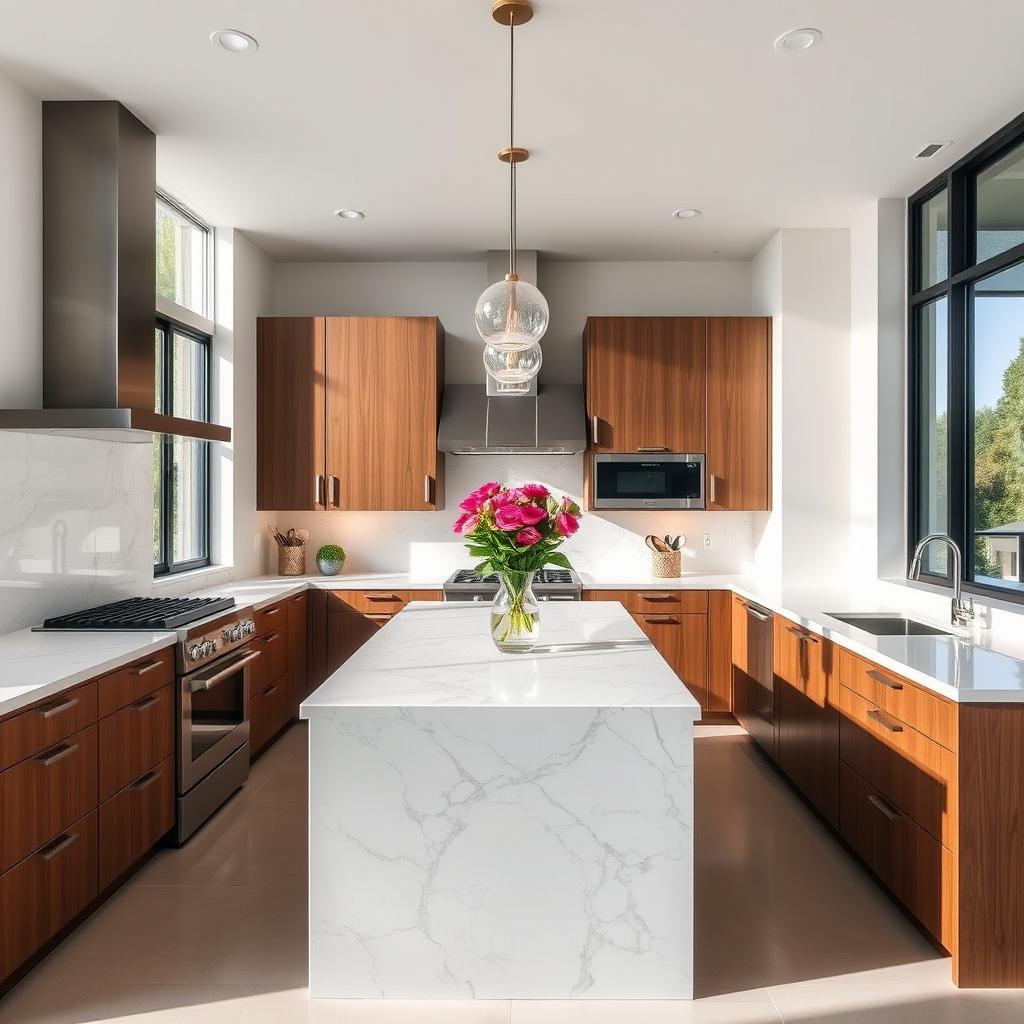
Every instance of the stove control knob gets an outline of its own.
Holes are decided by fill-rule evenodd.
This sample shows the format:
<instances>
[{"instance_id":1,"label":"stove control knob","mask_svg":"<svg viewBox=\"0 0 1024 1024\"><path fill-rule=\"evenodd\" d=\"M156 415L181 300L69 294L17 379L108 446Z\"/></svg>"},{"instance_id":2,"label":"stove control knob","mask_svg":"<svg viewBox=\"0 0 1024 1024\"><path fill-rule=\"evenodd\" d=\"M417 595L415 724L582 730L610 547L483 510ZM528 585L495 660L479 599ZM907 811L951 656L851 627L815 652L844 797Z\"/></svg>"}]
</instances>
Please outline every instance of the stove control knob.
<instances>
[{"instance_id":1,"label":"stove control knob","mask_svg":"<svg viewBox=\"0 0 1024 1024\"><path fill-rule=\"evenodd\" d=\"M237 623L229 627L225 628L222 632L224 639L229 642L237 642L241 637L241 628Z\"/></svg>"},{"instance_id":2,"label":"stove control knob","mask_svg":"<svg viewBox=\"0 0 1024 1024\"><path fill-rule=\"evenodd\" d=\"M477 594L472 597L473 602L481 602L482 600L482 596L478 594Z\"/></svg>"},{"instance_id":3,"label":"stove control knob","mask_svg":"<svg viewBox=\"0 0 1024 1024\"><path fill-rule=\"evenodd\" d=\"M251 636L255 634L255 622L250 619L242 621L241 626L241 632L242 636Z\"/></svg>"},{"instance_id":4,"label":"stove control knob","mask_svg":"<svg viewBox=\"0 0 1024 1024\"><path fill-rule=\"evenodd\" d=\"M194 661L199 659L202 653L199 645L194 645L189 647L188 653L189 659Z\"/></svg>"},{"instance_id":5,"label":"stove control knob","mask_svg":"<svg viewBox=\"0 0 1024 1024\"><path fill-rule=\"evenodd\" d=\"M207 654L211 654L215 653L218 649L217 641L213 640L208 640L204 645Z\"/></svg>"}]
</instances>

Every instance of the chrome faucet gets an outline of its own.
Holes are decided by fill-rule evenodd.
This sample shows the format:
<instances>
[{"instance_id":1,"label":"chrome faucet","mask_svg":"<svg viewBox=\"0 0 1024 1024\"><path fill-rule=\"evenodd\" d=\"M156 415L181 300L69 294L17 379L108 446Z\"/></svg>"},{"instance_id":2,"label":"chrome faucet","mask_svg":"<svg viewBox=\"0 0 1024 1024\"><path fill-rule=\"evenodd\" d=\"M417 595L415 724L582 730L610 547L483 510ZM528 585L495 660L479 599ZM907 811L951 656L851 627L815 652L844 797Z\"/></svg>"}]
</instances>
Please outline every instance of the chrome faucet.
<instances>
[{"instance_id":1,"label":"chrome faucet","mask_svg":"<svg viewBox=\"0 0 1024 1024\"><path fill-rule=\"evenodd\" d=\"M910 580L919 580L924 550L933 542L942 542L950 549L953 561L952 572L954 593L951 605L951 624L959 626L970 626L975 616L973 598L969 597L964 599L962 595L962 556L959 546L947 534L933 533L922 538L917 545L911 563L909 575Z\"/></svg>"}]
</instances>

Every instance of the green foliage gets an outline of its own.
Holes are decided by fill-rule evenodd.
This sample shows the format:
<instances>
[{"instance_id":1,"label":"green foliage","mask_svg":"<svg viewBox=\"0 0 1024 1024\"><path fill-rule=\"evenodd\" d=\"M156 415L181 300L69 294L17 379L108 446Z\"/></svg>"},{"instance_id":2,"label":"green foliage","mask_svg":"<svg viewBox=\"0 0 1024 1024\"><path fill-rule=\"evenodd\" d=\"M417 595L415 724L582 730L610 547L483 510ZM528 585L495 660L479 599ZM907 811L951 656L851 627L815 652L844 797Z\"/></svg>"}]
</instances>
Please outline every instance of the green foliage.
<instances>
[{"instance_id":1,"label":"green foliage","mask_svg":"<svg viewBox=\"0 0 1024 1024\"><path fill-rule=\"evenodd\" d=\"M316 555L317 559L324 559L334 561L339 561L343 560L347 557L344 549L340 545L334 544L325 544L319 548Z\"/></svg>"}]
</instances>

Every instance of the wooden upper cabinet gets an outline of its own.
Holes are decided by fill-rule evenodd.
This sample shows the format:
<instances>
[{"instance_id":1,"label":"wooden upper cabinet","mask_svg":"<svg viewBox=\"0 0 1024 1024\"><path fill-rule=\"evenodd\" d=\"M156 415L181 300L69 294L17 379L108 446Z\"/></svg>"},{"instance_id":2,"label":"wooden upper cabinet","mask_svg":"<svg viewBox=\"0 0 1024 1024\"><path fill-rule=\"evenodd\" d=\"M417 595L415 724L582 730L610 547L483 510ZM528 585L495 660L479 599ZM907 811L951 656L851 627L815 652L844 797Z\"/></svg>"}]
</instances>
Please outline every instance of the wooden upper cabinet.
<instances>
[{"instance_id":1,"label":"wooden upper cabinet","mask_svg":"<svg viewBox=\"0 0 1024 1024\"><path fill-rule=\"evenodd\" d=\"M771 506L770 459L771 319L766 317L709 317L707 321L707 508L715 510L768 510Z\"/></svg>"},{"instance_id":2,"label":"wooden upper cabinet","mask_svg":"<svg viewBox=\"0 0 1024 1024\"><path fill-rule=\"evenodd\" d=\"M592 451L634 452L645 448L662 449L677 452L705 452L706 437L706 400L705 377L706 351L706 319L702 317L590 317L585 326L584 347L587 413Z\"/></svg>"},{"instance_id":3,"label":"wooden upper cabinet","mask_svg":"<svg viewBox=\"0 0 1024 1024\"><path fill-rule=\"evenodd\" d=\"M344 510L430 510L443 507L443 456L437 451L437 431L444 372L444 333L437 319L432 317L327 317L326 327L327 426L326 431L327 507Z\"/></svg>"},{"instance_id":4,"label":"wooden upper cabinet","mask_svg":"<svg viewBox=\"0 0 1024 1024\"><path fill-rule=\"evenodd\" d=\"M321 510L325 508L325 321L323 317L275 317L257 319L257 509L262 510Z\"/></svg>"}]
</instances>

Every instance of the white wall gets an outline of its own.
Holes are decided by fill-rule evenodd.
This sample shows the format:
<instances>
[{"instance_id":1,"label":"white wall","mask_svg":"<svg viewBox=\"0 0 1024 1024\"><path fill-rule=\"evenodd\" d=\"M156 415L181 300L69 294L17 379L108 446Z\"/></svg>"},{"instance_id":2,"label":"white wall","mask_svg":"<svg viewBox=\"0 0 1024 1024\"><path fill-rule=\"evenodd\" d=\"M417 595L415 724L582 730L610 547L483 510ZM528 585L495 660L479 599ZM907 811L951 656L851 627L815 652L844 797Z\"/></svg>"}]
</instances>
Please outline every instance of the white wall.
<instances>
[{"instance_id":1,"label":"white wall","mask_svg":"<svg viewBox=\"0 0 1024 1024\"><path fill-rule=\"evenodd\" d=\"M758 571L773 580L784 574L787 583L798 584L848 578L851 562L850 320L851 316L850 233L849 229L785 229L772 239L754 262L751 287L757 313L773 316L774 393L773 400L773 513L755 518Z\"/></svg>"},{"instance_id":2,"label":"white wall","mask_svg":"<svg viewBox=\"0 0 1024 1024\"><path fill-rule=\"evenodd\" d=\"M582 382L582 331L587 315L626 315L747 314L751 307L751 267L746 262L662 263L546 262L538 263L538 283L549 302L552 320L544 342L544 378L553 381ZM481 345L473 323L474 304L487 282L486 259L472 262L434 262L278 264L275 277L275 310L278 315L337 314L348 315L437 314L447 328L446 380L482 383ZM449 532L461 497L484 480L538 480L579 499L583 482L583 457L450 457L446 459L447 509L436 513L287 513L264 515L262 522L311 530L311 550L328 541L340 543L349 551L349 569L360 571L420 571L432 576L466 564L465 551ZM600 562L604 570L638 578L650 565L643 538L649 532L687 535L686 571L733 571L748 568L753 558L752 517L746 513L633 513L592 514L567 550L577 567L588 572ZM711 533L711 548L703 547L703 533Z\"/></svg>"}]
</instances>

